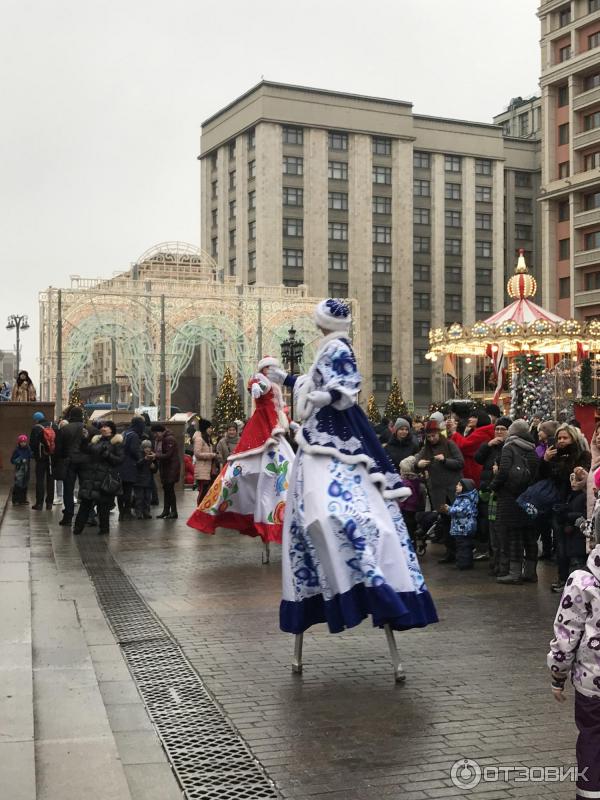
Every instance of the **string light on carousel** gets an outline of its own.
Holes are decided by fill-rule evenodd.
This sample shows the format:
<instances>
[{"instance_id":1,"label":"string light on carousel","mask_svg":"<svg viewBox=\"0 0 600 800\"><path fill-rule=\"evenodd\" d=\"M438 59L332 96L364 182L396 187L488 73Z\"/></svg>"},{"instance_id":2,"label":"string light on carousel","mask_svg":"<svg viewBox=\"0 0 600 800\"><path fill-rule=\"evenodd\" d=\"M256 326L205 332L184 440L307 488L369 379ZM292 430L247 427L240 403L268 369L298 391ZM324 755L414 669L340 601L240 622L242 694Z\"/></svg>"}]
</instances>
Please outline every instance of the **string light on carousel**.
<instances>
[{"instance_id":1,"label":"string light on carousel","mask_svg":"<svg viewBox=\"0 0 600 800\"><path fill-rule=\"evenodd\" d=\"M600 321L583 322L558 316L533 302L537 289L536 279L528 272L523 250L521 248L514 275L507 281L507 293L513 302L486 319L467 327L455 322L447 328L431 329L430 334L430 348L425 357L433 362L445 359L444 371L451 375L457 358L467 365L475 360L475 370L483 371L491 361L494 385L493 401L500 402L507 374L510 382L510 413L531 415L536 411L554 415L558 403L573 401L578 392L578 363L594 352L600 353Z\"/></svg>"}]
</instances>

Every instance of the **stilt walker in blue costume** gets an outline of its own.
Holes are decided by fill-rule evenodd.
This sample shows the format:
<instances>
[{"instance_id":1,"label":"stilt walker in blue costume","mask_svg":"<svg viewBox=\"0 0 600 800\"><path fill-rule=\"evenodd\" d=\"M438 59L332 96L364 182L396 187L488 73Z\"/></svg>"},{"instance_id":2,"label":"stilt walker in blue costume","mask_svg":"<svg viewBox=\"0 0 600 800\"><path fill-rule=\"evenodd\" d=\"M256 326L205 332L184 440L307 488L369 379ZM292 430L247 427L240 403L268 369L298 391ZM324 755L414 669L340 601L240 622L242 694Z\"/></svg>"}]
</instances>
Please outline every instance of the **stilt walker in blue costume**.
<instances>
[{"instance_id":1,"label":"stilt walker in blue costume","mask_svg":"<svg viewBox=\"0 0 600 800\"><path fill-rule=\"evenodd\" d=\"M368 419L357 403L361 379L349 338L351 319L349 306L338 300L329 299L317 304L314 321L324 335L310 371L297 379L294 389L301 426L296 436L298 451L291 475L284 521L282 553L283 567L283 597L280 609L280 629L296 635L293 670L302 671L302 633L314 624L326 622L332 634L357 625L370 615L373 625L385 628L397 682L404 679L392 631L422 627L437 621L436 610L426 586L398 502L410 494L383 449Z\"/></svg>"}]
</instances>

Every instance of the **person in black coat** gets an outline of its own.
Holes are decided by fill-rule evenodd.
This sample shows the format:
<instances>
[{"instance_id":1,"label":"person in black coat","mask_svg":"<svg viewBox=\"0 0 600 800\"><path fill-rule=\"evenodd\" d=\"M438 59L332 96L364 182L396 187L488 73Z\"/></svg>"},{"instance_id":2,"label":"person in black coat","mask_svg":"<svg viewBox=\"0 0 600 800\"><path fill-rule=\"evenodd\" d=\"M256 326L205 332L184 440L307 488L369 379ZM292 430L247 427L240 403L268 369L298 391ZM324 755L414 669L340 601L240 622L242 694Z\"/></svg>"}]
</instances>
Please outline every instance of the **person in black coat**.
<instances>
[{"instance_id":1,"label":"person in black coat","mask_svg":"<svg viewBox=\"0 0 600 800\"><path fill-rule=\"evenodd\" d=\"M67 424L59 428L56 438L56 458L61 466L60 472L63 482L63 502L64 506L63 515L59 525L70 526L74 516L75 507L74 502L74 492L78 474L78 470L81 451L81 444L84 434L83 409L73 405L66 413Z\"/></svg>"},{"instance_id":2,"label":"person in black coat","mask_svg":"<svg viewBox=\"0 0 600 800\"><path fill-rule=\"evenodd\" d=\"M384 447L389 457L398 471L400 471L400 462L406 458L415 454L421 449L418 441L412 433L410 424L405 418L399 418L396 422L393 430L392 437Z\"/></svg>"},{"instance_id":3,"label":"person in black coat","mask_svg":"<svg viewBox=\"0 0 600 800\"><path fill-rule=\"evenodd\" d=\"M81 534L90 514L94 507L97 506L99 521L99 535L107 535L109 531L110 510L114 504L115 493L108 488L107 483L112 478L114 483L119 480L119 468L123 461L123 437L116 433L116 425L111 421L102 421L99 434L90 439L86 429L81 445L82 460L79 469L79 509L74 523L73 534Z\"/></svg>"},{"instance_id":4,"label":"person in black coat","mask_svg":"<svg viewBox=\"0 0 600 800\"><path fill-rule=\"evenodd\" d=\"M503 446L508 434L508 430L513 421L508 417L499 417L495 423L494 438L487 442L482 443L474 456L475 461L483 467L480 478L480 488L478 512L478 540L486 543L489 550L490 564L489 571L490 575L496 576L508 573L509 551L501 552L501 540L495 520L489 520L489 503L491 491L491 486L495 473L494 467L498 468Z\"/></svg>"},{"instance_id":5,"label":"person in black coat","mask_svg":"<svg viewBox=\"0 0 600 800\"><path fill-rule=\"evenodd\" d=\"M380 421L382 422L376 424L374 427L375 432L379 440L382 444L386 444L392 437L392 433L390 429L390 420L385 417Z\"/></svg>"},{"instance_id":6,"label":"person in black coat","mask_svg":"<svg viewBox=\"0 0 600 800\"><path fill-rule=\"evenodd\" d=\"M130 426L123 432L123 449L124 457L123 462L119 469L122 481L122 495L118 496L119 520L132 519L133 491L138 475L138 464L142 458L141 442L145 437L145 421L142 416L134 416L131 421Z\"/></svg>"},{"instance_id":7,"label":"person in black coat","mask_svg":"<svg viewBox=\"0 0 600 800\"><path fill-rule=\"evenodd\" d=\"M157 468L156 460L155 460L151 441L146 439L141 442L141 456L136 466L137 470L137 474L134 489L134 501L136 516L137 520L148 519L152 519L150 508L152 497L152 490L154 474Z\"/></svg>"},{"instance_id":8,"label":"person in black coat","mask_svg":"<svg viewBox=\"0 0 600 800\"><path fill-rule=\"evenodd\" d=\"M501 540L501 552L509 551L509 573L497 577L497 582L504 584L519 584L523 582L537 582L537 532L527 515L517 503L517 499L527 487L537 480L538 462L532 437L530 436L528 424L524 420L520 419L512 423L508 430L508 436L502 449L499 466L490 487L497 497L497 523Z\"/></svg>"}]
</instances>

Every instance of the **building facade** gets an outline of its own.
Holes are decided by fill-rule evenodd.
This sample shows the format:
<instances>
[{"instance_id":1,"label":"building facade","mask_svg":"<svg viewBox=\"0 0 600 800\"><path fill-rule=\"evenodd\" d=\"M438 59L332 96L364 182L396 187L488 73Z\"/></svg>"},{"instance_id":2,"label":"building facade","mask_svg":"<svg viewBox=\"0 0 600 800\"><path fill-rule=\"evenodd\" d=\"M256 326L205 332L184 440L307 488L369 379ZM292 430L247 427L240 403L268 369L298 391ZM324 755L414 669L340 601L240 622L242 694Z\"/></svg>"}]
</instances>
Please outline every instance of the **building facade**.
<instances>
[{"instance_id":1,"label":"building facade","mask_svg":"<svg viewBox=\"0 0 600 800\"><path fill-rule=\"evenodd\" d=\"M600 0L541 0L538 13L541 23L542 70L540 84L542 92L542 181L540 205L542 222L543 304L557 311L561 316L587 319L600 317Z\"/></svg>"},{"instance_id":2,"label":"building facade","mask_svg":"<svg viewBox=\"0 0 600 800\"><path fill-rule=\"evenodd\" d=\"M458 321L469 324L502 307L507 274L512 273L518 248L524 247L533 272L539 280L538 210L536 200L540 184L539 141L534 137L504 136L500 126L413 114L411 103L263 82L203 123L201 142L201 241L225 274L240 284L306 286L310 295L352 297L360 302L361 353L372 355L362 365L365 397L372 393L382 402L397 375L405 396L421 407L440 394L441 366L426 361L429 329Z\"/></svg>"}]
</instances>

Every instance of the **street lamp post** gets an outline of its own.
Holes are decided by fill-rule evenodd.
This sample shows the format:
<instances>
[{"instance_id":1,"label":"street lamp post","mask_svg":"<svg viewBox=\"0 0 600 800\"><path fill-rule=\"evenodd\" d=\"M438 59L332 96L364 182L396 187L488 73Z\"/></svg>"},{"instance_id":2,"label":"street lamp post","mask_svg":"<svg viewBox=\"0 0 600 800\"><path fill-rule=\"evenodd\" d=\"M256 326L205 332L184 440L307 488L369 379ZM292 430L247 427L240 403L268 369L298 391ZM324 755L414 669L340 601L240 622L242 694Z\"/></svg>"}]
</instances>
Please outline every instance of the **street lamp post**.
<instances>
[{"instance_id":1,"label":"street lamp post","mask_svg":"<svg viewBox=\"0 0 600 800\"><path fill-rule=\"evenodd\" d=\"M18 378L20 370L20 331L30 328L27 315L17 315L13 314L8 317L7 325L6 326L7 330L16 330L16 373Z\"/></svg>"},{"instance_id":2,"label":"street lamp post","mask_svg":"<svg viewBox=\"0 0 600 800\"><path fill-rule=\"evenodd\" d=\"M296 368L302 360L304 347L304 343L301 339L296 339L296 331L292 325L288 332L288 338L281 343L281 351L282 359L288 366L288 370L291 375L296 375ZM294 417L294 396L292 388L291 393L290 414L292 420Z\"/></svg>"}]
</instances>

